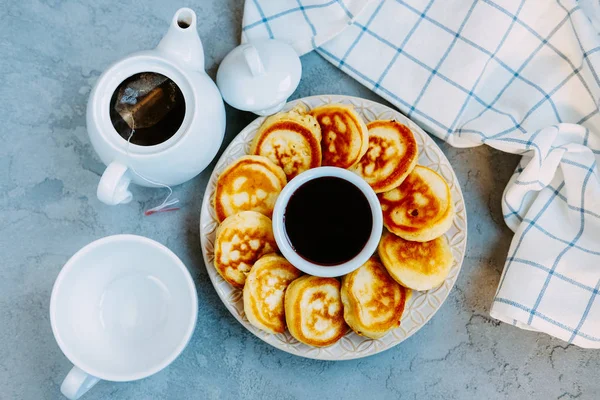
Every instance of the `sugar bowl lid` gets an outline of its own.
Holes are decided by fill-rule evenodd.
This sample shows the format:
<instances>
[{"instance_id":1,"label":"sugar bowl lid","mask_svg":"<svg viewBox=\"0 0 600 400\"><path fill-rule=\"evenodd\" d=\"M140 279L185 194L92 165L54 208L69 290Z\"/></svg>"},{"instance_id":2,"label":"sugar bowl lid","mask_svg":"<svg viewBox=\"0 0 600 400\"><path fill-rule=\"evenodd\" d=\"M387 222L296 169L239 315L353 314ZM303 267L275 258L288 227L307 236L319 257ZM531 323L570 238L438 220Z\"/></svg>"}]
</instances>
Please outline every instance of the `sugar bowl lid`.
<instances>
[{"instance_id":1,"label":"sugar bowl lid","mask_svg":"<svg viewBox=\"0 0 600 400\"><path fill-rule=\"evenodd\" d=\"M299 83L302 69L299 57L291 46L281 41L269 39L263 39L240 45L231 51L223 60L217 72L217 84L225 101L234 108L255 113L259 115L269 115L281 110L288 98L295 90Z\"/></svg>"}]
</instances>

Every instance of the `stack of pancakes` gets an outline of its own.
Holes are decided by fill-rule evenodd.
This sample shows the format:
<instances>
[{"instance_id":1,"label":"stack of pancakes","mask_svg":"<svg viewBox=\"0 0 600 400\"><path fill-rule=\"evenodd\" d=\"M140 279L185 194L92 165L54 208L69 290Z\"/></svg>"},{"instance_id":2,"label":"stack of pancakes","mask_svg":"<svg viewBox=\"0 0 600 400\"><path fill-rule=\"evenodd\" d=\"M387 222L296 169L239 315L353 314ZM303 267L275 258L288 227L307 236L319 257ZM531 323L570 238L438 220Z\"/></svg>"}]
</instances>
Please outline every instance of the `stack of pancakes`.
<instances>
[{"instance_id":1,"label":"stack of pancakes","mask_svg":"<svg viewBox=\"0 0 600 400\"><path fill-rule=\"evenodd\" d=\"M443 178L433 170L417 164L399 186L378 195L382 209L384 226L387 230L383 235L378 247L378 253L382 262L392 277L403 286L415 290L430 290L442 284L448 275L454 260L447 240L444 235L450 228L455 215L449 186Z\"/></svg>"},{"instance_id":2,"label":"stack of pancakes","mask_svg":"<svg viewBox=\"0 0 600 400\"><path fill-rule=\"evenodd\" d=\"M212 201L216 218L219 222L214 247L214 265L221 276L232 285L243 290L244 311L249 322L258 328L271 333L284 333L286 326L294 338L308 345L320 347L332 345L347 333L348 326L358 334L371 338L379 338L398 326L412 290L428 290L441 284L449 272L453 259L444 234L451 226L454 214L449 186L441 176L429 168L417 165L418 149L416 141L409 128L393 120L377 120L366 124L351 105L328 104L309 110L301 105L266 118L251 143L250 155L242 157L231 164L219 176ZM277 252L270 219L278 196L287 182L302 172L322 165L349 169L363 178L379 196L386 229L379 244L378 253L358 269L340 279L304 275Z\"/></svg>"},{"instance_id":3,"label":"stack of pancakes","mask_svg":"<svg viewBox=\"0 0 600 400\"><path fill-rule=\"evenodd\" d=\"M309 169L321 166L321 129L315 118L306 113L306 109L302 105L298 105L291 110L275 114L265 119L251 144L251 153L260 156L264 156L283 169L287 178L291 180L295 176Z\"/></svg>"}]
</instances>

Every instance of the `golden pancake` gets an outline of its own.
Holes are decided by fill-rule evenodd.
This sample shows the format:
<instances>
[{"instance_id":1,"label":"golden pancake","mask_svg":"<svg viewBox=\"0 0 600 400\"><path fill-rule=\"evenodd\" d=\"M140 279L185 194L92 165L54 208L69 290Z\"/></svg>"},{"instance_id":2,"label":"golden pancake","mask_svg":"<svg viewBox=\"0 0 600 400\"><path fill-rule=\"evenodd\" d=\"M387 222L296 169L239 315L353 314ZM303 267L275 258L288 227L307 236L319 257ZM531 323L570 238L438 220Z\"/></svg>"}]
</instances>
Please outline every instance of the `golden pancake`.
<instances>
[{"instance_id":1,"label":"golden pancake","mask_svg":"<svg viewBox=\"0 0 600 400\"><path fill-rule=\"evenodd\" d=\"M343 307L340 296L340 282L334 278L325 278L306 275L295 280L289 285L285 294L285 315L288 329L292 336L301 342L312 346L321 347L330 346L339 340L345 333L347 329L343 316Z\"/></svg>"},{"instance_id":2,"label":"golden pancake","mask_svg":"<svg viewBox=\"0 0 600 400\"><path fill-rule=\"evenodd\" d=\"M244 310L249 322L258 328L271 333L283 333L285 329L284 300L284 292L289 284L300 276L301 272L297 269L284 258L276 254L269 254L262 257L255 263L247 277L243 292Z\"/></svg>"},{"instance_id":3,"label":"golden pancake","mask_svg":"<svg viewBox=\"0 0 600 400\"><path fill-rule=\"evenodd\" d=\"M444 234L451 227L454 215L454 209L450 189L447 183L441 176L431 169L417 165L413 171L399 187L378 195L383 213L383 222L386 228L393 233L407 240L416 241L427 241L432 240Z\"/></svg>"},{"instance_id":4,"label":"golden pancake","mask_svg":"<svg viewBox=\"0 0 600 400\"><path fill-rule=\"evenodd\" d=\"M398 327L407 301L410 297L411 291L398 284L388 273L378 260L371 258L361 267L343 277L341 291L341 297L344 307L344 318L346 322L357 334L375 339L382 337L392 329Z\"/></svg>"},{"instance_id":5,"label":"golden pancake","mask_svg":"<svg viewBox=\"0 0 600 400\"><path fill-rule=\"evenodd\" d=\"M273 234L271 219L255 211L243 211L226 218L217 229L214 247L214 265L221 276L232 285L239 288L243 287L247 276L255 262L264 255L278 250Z\"/></svg>"},{"instance_id":6,"label":"golden pancake","mask_svg":"<svg viewBox=\"0 0 600 400\"><path fill-rule=\"evenodd\" d=\"M275 203L280 192L287 183L286 177L282 169L267 158L259 156L243 156L231 164L222 172L217 181L213 199L213 204L218 221L221 222L226 218L241 211L257 211L269 217L272 216Z\"/></svg>"},{"instance_id":7,"label":"golden pancake","mask_svg":"<svg viewBox=\"0 0 600 400\"><path fill-rule=\"evenodd\" d=\"M251 144L251 154L265 156L283 169L289 180L304 171L321 165L321 130L315 118L306 113L306 109L302 105L298 105L291 110L274 114L264 120Z\"/></svg>"},{"instance_id":8,"label":"golden pancake","mask_svg":"<svg viewBox=\"0 0 600 400\"><path fill-rule=\"evenodd\" d=\"M378 247L378 252L383 264L392 277L400 284L414 290L427 290L437 287L443 283L450 271L453 261L453 257L446 238L442 236L427 242L417 242L405 240L386 231L383 235Z\"/></svg>"},{"instance_id":9,"label":"golden pancake","mask_svg":"<svg viewBox=\"0 0 600 400\"><path fill-rule=\"evenodd\" d=\"M369 131L369 140L368 151L356 166L351 169L366 180L376 193L388 191L400 185L415 166L418 158L418 150L416 141L413 134L408 127L393 120L381 120L372 122L367 125Z\"/></svg>"},{"instance_id":10,"label":"golden pancake","mask_svg":"<svg viewBox=\"0 0 600 400\"><path fill-rule=\"evenodd\" d=\"M368 150L369 135L367 127L362 119L356 112L353 106L341 104L327 104L314 109L310 112L317 120L321 128L322 142L321 140L322 158L322 165L327 166L333 166L343 168L349 168L356 164Z\"/></svg>"}]
</instances>

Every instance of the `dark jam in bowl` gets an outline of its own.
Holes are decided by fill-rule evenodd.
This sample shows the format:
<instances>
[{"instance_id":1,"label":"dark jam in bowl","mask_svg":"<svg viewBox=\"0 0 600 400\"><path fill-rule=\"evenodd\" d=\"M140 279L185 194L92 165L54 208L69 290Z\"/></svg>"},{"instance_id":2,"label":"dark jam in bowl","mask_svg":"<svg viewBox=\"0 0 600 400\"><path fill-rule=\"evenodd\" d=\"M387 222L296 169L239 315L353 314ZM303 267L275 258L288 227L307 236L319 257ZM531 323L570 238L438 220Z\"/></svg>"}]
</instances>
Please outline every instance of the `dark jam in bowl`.
<instances>
[{"instance_id":1,"label":"dark jam in bowl","mask_svg":"<svg viewBox=\"0 0 600 400\"><path fill-rule=\"evenodd\" d=\"M335 177L321 177L309 181L300 186L292 195L285 210L284 219L285 229L289 240L296 253L310 262L324 266L335 266L346 262L352 259L362 251L371 234L373 222L372 215L368 200L358 187L343 179Z\"/></svg>"}]
</instances>

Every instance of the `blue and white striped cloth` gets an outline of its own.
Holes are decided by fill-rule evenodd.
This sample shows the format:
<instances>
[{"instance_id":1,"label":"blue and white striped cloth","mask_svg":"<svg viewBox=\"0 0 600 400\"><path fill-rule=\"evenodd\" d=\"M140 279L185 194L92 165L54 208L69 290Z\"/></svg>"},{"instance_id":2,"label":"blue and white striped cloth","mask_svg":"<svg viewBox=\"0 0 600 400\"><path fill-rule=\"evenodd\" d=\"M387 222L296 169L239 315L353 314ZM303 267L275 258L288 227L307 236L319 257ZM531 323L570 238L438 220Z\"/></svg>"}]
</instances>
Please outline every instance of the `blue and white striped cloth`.
<instances>
[{"instance_id":1,"label":"blue and white striped cloth","mask_svg":"<svg viewBox=\"0 0 600 400\"><path fill-rule=\"evenodd\" d=\"M523 157L504 193L502 204L506 222L515 234L491 311L493 317L526 329L538 330L583 347L600 347L600 179L597 166L600 156L600 38L598 34L600 6L597 0L246 0L242 41L266 37L281 39L293 45L300 54L315 50L329 61L389 101L431 133L456 146L467 147L485 144Z\"/></svg>"}]
</instances>

